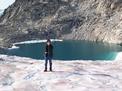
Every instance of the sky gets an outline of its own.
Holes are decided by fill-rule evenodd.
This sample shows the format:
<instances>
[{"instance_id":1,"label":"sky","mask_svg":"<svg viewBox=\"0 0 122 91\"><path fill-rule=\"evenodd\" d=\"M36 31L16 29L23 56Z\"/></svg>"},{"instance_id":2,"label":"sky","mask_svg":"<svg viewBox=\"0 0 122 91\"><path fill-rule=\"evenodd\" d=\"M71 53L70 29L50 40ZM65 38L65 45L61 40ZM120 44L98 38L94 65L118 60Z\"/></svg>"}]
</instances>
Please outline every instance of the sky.
<instances>
[{"instance_id":1,"label":"sky","mask_svg":"<svg viewBox=\"0 0 122 91\"><path fill-rule=\"evenodd\" d=\"M4 10L5 9L13 3L16 1L14 0L0 0L0 9Z\"/></svg>"}]
</instances>

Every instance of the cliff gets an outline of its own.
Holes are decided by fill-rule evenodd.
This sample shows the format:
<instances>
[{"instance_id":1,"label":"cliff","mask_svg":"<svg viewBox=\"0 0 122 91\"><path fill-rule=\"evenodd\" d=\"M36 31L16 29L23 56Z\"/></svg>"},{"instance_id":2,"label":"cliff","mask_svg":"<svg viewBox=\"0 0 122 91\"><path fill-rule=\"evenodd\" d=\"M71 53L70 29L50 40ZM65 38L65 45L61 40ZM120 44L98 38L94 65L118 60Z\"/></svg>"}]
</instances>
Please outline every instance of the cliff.
<instances>
[{"instance_id":1,"label":"cliff","mask_svg":"<svg viewBox=\"0 0 122 91\"><path fill-rule=\"evenodd\" d=\"M36 39L44 39L48 34L50 38L52 38L71 39L82 40L101 41L103 42L118 43L118 44L122 43L122 0L16 0L15 3L5 10L4 14L0 17L0 45L3 46L7 46L12 43L22 41Z\"/></svg>"}]
</instances>

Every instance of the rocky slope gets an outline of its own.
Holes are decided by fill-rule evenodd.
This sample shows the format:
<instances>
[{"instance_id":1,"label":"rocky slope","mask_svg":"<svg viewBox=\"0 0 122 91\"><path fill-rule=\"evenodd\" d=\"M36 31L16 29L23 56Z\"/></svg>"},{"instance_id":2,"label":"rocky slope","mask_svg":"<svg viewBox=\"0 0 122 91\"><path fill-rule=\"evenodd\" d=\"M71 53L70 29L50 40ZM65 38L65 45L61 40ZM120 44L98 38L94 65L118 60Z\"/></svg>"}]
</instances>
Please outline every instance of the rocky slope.
<instances>
[{"instance_id":1,"label":"rocky slope","mask_svg":"<svg viewBox=\"0 0 122 91\"><path fill-rule=\"evenodd\" d=\"M0 16L0 44L1 46L20 41L35 39L44 39L46 35L50 35L51 38L56 38L73 39L84 40L99 41L117 43L122 43L122 0L16 0L16 2L7 9L5 10L4 15L3 14L1 18Z\"/></svg>"},{"instance_id":2,"label":"rocky slope","mask_svg":"<svg viewBox=\"0 0 122 91\"><path fill-rule=\"evenodd\" d=\"M70 61L66 62L60 61L53 61L53 68L54 72L43 72L44 65L44 61L40 60L35 60L27 58L24 58L13 56L0 55L0 91L122 91L122 61L104 62L100 61L96 62L90 61Z\"/></svg>"}]
</instances>

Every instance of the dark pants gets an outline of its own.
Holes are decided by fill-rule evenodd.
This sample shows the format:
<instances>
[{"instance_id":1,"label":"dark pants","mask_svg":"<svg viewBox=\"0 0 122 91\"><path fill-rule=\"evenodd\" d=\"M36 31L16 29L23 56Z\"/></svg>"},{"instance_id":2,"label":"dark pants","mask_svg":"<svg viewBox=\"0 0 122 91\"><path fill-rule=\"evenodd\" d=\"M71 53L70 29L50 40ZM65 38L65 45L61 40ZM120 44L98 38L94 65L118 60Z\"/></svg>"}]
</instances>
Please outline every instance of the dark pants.
<instances>
[{"instance_id":1,"label":"dark pants","mask_svg":"<svg viewBox=\"0 0 122 91\"><path fill-rule=\"evenodd\" d=\"M48 56L45 58L45 70L47 70L48 61L49 61L50 69L51 72L52 70L52 57Z\"/></svg>"}]
</instances>

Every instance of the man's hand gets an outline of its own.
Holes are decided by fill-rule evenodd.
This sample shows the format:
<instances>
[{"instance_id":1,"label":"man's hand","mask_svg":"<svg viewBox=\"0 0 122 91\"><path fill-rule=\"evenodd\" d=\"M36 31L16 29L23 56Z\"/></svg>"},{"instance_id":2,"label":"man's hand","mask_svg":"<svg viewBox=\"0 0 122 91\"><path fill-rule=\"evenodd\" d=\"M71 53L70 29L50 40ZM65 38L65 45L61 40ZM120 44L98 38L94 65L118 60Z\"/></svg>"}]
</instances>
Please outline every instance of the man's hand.
<instances>
[{"instance_id":1,"label":"man's hand","mask_svg":"<svg viewBox=\"0 0 122 91\"><path fill-rule=\"evenodd\" d=\"M47 54L47 52L44 53Z\"/></svg>"}]
</instances>

